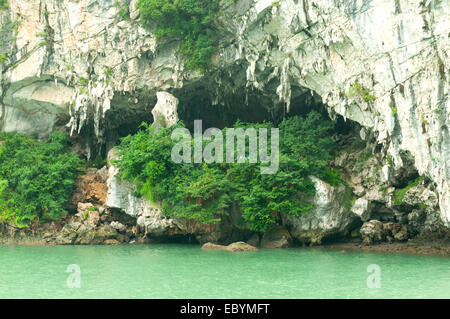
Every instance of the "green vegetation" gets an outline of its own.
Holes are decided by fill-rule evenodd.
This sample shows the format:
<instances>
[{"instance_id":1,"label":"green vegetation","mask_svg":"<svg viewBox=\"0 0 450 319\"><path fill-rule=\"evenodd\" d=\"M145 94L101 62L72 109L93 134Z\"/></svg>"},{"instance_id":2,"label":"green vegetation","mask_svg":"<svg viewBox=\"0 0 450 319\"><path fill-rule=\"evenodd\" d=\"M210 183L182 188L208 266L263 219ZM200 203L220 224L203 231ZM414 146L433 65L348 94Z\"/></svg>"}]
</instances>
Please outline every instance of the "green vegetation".
<instances>
[{"instance_id":1,"label":"green vegetation","mask_svg":"<svg viewBox=\"0 0 450 319\"><path fill-rule=\"evenodd\" d=\"M98 210L98 207L97 206L93 206L91 207L86 211L88 212L92 212Z\"/></svg>"},{"instance_id":2,"label":"green vegetation","mask_svg":"<svg viewBox=\"0 0 450 319\"><path fill-rule=\"evenodd\" d=\"M114 5L119 9L118 16L125 21L130 19L129 5L129 1L125 0L120 1L116 0Z\"/></svg>"},{"instance_id":3,"label":"green vegetation","mask_svg":"<svg viewBox=\"0 0 450 319\"><path fill-rule=\"evenodd\" d=\"M85 87L87 87L89 83L89 79L82 77L80 77L79 80L81 85Z\"/></svg>"},{"instance_id":4,"label":"green vegetation","mask_svg":"<svg viewBox=\"0 0 450 319\"><path fill-rule=\"evenodd\" d=\"M47 46L47 49L51 51L53 50L54 42L54 31L51 27L49 21L49 17L50 13L47 9L47 7L45 4L45 8L43 13L45 22L44 29L44 30L36 35L39 37L41 37L41 41L39 42L39 46Z\"/></svg>"},{"instance_id":5,"label":"green vegetation","mask_svg":"<svg viewBox=\"0 0 450 319\"><path fill-rule=\"evenodd\" d=\"M370 152L371 151L367 151L362 153L361 154L359 158L358 157L358 162L365 163L371 158L375 155Z\"/></svg>"},{"instance_id":6,"label":"green vegetation","mask_svg":"<svg viewBox=\"0 0 450 319\"><path fill-rule=\"evenodd\" d=\"M91 207L83 213L83 219L86 220L88 219L90 211L91 212L93 212L98 210L98 207L97 206L93 206Z\"/></svg>"},{"instance_id":7,"label":"green vegetation","mask_svg":"<svg viewBox=\"0 0 450 319\"><path fill-rule=\"evenodd\" d=\"M107 160L100 157L98 157L93 160L85 163L85 167L88 168L95 168L100 169L106 165L107 165Z\"/></svg>"},{"instance_id":8,"label":"green vegetation","mask_svg":"<svg viewBox=\"0 0 450 319\"><path fill-rule=\"evenodd\" d=\"M358 81L356 81L350 88L346 95L349 97L353 97L357 96L361 97L364 101L369 102L373 102L375 99L375 95L371 94L370 90L365 87Z\"/></svg>"},{"instance_id":9,"label":"green vegetation","mask_svg":"<svg viewBox=\"0 0 450 319\"><path fill-rule=\"evenodd\" d=\"M156 33L157 37L169 37L182 40L181 52L187 60L187 66L192 69L198 70L204 72L209 68L211 58L217 51L218 42L220 37L214 27L214 23L219 13L219 0L139 0L137 6L140 11L142 23L144 27L149 27L156 23L157 28Z\"/></svg>"},{"instance_id":10,"label":"green vegetation","mask_svg":"<svg viewBox=\"0 0 450 319\"><path fill-rule=\"evenodd\" d=\"M121 159L115 163L120 169L121 178L134 182L137 187L137 195L153 201L161 200L163 212L167 215L196 220L206 224L216 223L237 204L242 212L242 218L251 230L265 231L275 224L277 213L283 212L295 216L309 212L312 207L309 200L315 192L314 185L309 176L314 175L336 185L340 179L337 172L328 168L327 163L335 149L335 145L330 136L335 124L314 111L304 118L296 117L285 119L280 125L280 158L279 171L275 174L260 174L262 163L253 164L248 162L237 164L213 163L192 164L188 163L176 164L171 159L171 151L176 142L170 138L174 128L184 127L182 122L168 129L162 128L157 133L151 125L143 124L143 129L133 136L124 137L119 147ZM273 127L272 123L250 124L238 122L234 126L245 129L251 127L256 129ZM204 140L204 147L211 142ZM226 132L225 128L222 132L225 140Z\"/></svg>"},{"instance_id":11,"label":"green vegetation","mask_svg":"<svg viewBox=\"0 0 450 319\"><path fill-rule=\"evenodd\" d=\"M390 105L390 106L392 114L393 115L395 116L397 113L397 109L393 104L392 102Z\"/></svg>"},{"instance_id":12,"label":"green vegetation","mask_svg":"<svg viewBox=\"0 0 450 319\"><path fill-rule=\"evenodd\" d=\"M421 124L424 125L428 124L428 122L424 116L425 115L421 115Z\"/></svg>"},{"instance_id":13,"label":"green vegetation","mask_svg":"<svg viewBox=\"0 0 450 319\"><path fill-rule=\"evenodd\" d=\"M428 209L427 205L423 202L419 203L419 206L422 210L427 211Z\"/></svg>"},{"instance_id":14,"label":"green vegetation","mask_svg":"<svg viewBox=\"0 0 450 319\"><path fill-rule=\"evenodd\" d=\"M386 157L386 161L387 165L389 165L391 168L393 165L393 160L391 155L389 153Z\"/></svg>"},{"instance_id":15,"label":"green vegetation","mask_svg":"<svg viewBox=\"0 0 450 319\"><path fill-rule=\"evenodd\" d=\"M106 66L104 70L105 75L108 77L112 76L113 74L113 69L110 67Z\"/></svg>"},{"instance_id":16,"label":"green vegetation","mask_svg":"<svg viewBox=\"0 0 450 319\"><path fill-rule=\"evenodd\" d=\"M9 5L7 0L0 0L0 10L5 10L9 8Z\"/></svg>"},{"instance_id":17,"label":"green vegetation","mask_svg":"<svg viewBox=\"0 0 450 319\"><path fill-rule=\"evenodd\" d=\"M343 207L347 210L345 211L350 211L357 199L353 194L352 190L350 186L346 185L346 191L342 200L343 200Z\"/></svg>"},{"instance_id":18,"label":"green vegetation","mask_svg":"<svg viewBox=\"0 0 450 319\"><path fill-rule=\"evenodd\" d=\"M7 61L7 57L6 53L0 53L0 64L5 62Z\"/></svg>"},{"instance_id":19,"label":"green vegetation","mask_svg":"<svg viewBox=\"0 0 450 319\"><path fill-rule=\"evenodd\" d=\"M2 134L0 138L2 141L0 147L0 219L23 228L36 220L47 221L57 219L66 214L65 207L70 198L77 174L82 162L75 154L70 154L68 148L68 138L63 132L55 132L50 137L48 142L41 142L31 137L23 137L18 135Z\"/></svg>"},{"instance_id":20,"label":"green vegetation","mask_svg":"<svg viewBox=\"0 0 450 319\"><path fill-rule=\"evenodd\" d=\"M42 39L39 42L39 46L46 46L48 43L49 33L47 32L47 28L42 32L40 32L35 35L40 38Z\"/></svg>"},{"instance_id":21,"label":"green vegetation","mask_svg":"<svg viewBox=\"0 0 450 319\"><path fill-rule=\"evenodd\" d=\"M395 191L394 196L394 204L398 206L400 206L403 202L404 197L407 191L413 187L417 186L422 179L423 181L423 177L421 175L414 180L409 182L407 186L405 188L401 189Z\"/></svg>"},{"instance_id":22,"label":"green vegetation","mask_svg":"<svg viewBox=\"0 0 450 319\"><path fill-rule=\"evenodd\" d=\"M14 20L13 20L12 24L12 28L15 36L17 36L19 32L19 28L21 24L21 21L17 19L16 19Z\"/></svg>"}]
</instances>

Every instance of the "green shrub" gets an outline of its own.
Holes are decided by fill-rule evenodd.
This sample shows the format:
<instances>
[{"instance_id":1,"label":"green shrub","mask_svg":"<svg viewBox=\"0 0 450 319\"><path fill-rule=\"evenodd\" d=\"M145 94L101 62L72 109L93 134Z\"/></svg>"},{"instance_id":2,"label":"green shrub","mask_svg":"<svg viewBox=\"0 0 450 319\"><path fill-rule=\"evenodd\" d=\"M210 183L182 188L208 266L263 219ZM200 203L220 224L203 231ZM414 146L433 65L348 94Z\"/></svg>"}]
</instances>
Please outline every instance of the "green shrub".
<instances>
[{"instance_id":1,"label":"green shrub","mask_svg":"<svg viewBox=\"0 0 450 319\"><path fill-rule=\"evenodd\" d=\"M280 125L280 154L279 169L276 174L260 174L260 167L265 164L247 162L240 164L213 163L191 164L176 164L171 159L171 151L176 142L171 140L171 133L175 128L184 127L182 122L168 129L163 128L156 132L150 125L144 124L143 129L136 134L122 139L119 147L121 160L114 162L120 170L120 178L134 182L137 187L137 195L153 201L161 200L163 213L172 216L197 220L207 224L219 222L222 216L228 214L235 202L242 211L242 218L252 230L265 231L275 224L278 213L282 212L296 216L309 212L313 208L309 199L315 192L314 184L309 176L314 175L336 185L339 181L339 174L328 167L327 163L335 149L335 145L329 135L335 125L314 111L304 118L295 117L284 120ZM271 123L247 124L238 121L235 126L244 129L248 127L261 128L272 128ZM226 129L221 131L225 139Z\"/></svg>"},{"instance_id":2,"label":"green shrub","mask_svg":"<svg viewBox=\"0 0 450 319\"><path fill-rule=\"evenodd\" d=\"M7 57L6 53L0 53L0 64L3 63L5 63L7 61Z\"/></svg>"},{"instance_id":3,"label":"green shrub","mask_svg":"<svg viewBox=\"0 0 450 319\"><path fill-rule=\"evenodd\" d=\"M391 106L392 115L394 115L394 117L397 113L397 108L393 106Z\"/></svg>"},{"instance_id":4,"label":"green shrub","mask_svg":"<svg viewBox=\"0 0 450 319\"><path fill-rule=\"evenodd\" d=\"M216 18L219 12L219 0L139 0L137 6L140 11L142 23L144 27L149 27L155 23L157 27L156 32L157 37L169 37L182 40L181 52L187 60L187 66L192 69L203 71L208 69L212 55L217 52L217 48L219 37L213 25Z\"/></svg>"},{"instance_id":5,"label":"green shrub","mask_svg":"<svg viewBox=\"0 0 450 319\"><path fill-rule=\"evenodd\" d=\"M5 10L9 8L9 5L7 0L0 0L0 10Z\"/></svg>"},{"instance_id":6,"label":"green shrub","mask_svg":"<svg viewBox=\"0 0 450 319\"><path fill-rule=\"evenodd\" d=\"M368 102L372 102L375 100L375 96L371 93L369 89L365 87L358 81L356 81L350 88L347 94L348 97L352 97L357 96L361 97L364 101Z\"/></svg>"},{"instance_id":7,"label":"green shrub","mask_svg":"<svg viewBox=\"0 0 450 319\"><path fill-rule=\"evenodd\" d=\"M423 177L421 175L414 180L409 182L407 186L402 189L399 189L395 191L394 196L394 204L398 206L400 206L403 202L404 196L405 196L407 191L413 187L417 186L422 179L423 181Z\"/></svg>"},{"instance_id":8,"label":"green shrub","mask_svg":"<svg viewBox=\"0 0 450 319\"><path fill-rule=\"evenodd\" d=\"M25 137L17 135L4 134L0 136L2 143L0 147L0 219L23 228L36 220L48 221L60 218L67 213L65 207L70 199L78 170L82 163L75 154L68 153L68 138L63 132L56 132L50 135L49 142L41 142L31 137Z\"/></svg>"},{"instance_id":9,"label":"green shrub","mask_svg":"<svg viewBox=\"0 0 450 319\"><path fill-rule=\"evenodd\" d=\"M119 9L118 15L121 19L125 20L129 20L130 16L129 7L129 1L125 0L116 0L114 4L115 7Z\"/></svg>"},{"instance_id":10,"label":"green shrub","mask_svg":"<svg viewBox=\"0 0 450 319\"><path fill-rule=\"evenodd\" d=\"M343 207L349 212L355 203L357 198L353 195L352 189L350 187L346 186L346 192L345 192L343 197L342 200Z\"/></svg>"}]
</instances>

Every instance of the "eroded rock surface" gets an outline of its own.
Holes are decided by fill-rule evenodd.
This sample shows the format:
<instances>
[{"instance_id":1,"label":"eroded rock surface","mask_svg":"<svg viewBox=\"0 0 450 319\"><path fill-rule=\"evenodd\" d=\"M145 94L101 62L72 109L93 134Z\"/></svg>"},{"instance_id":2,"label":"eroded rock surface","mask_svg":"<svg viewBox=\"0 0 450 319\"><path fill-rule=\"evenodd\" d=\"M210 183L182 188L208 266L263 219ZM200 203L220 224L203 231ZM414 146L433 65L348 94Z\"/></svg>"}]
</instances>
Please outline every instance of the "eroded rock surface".
<instances>
[{"instance_id":1,"label":"eroded rock surface","mask_svg":"<svg viewBox=\"0 0 450 319\"><path fill-rule=\"evenodd\" d=\"M282 217L282 223L288 229L291 236L296 240L303 243L321 244L323 239L329 237L333 237L346 236L359 221L359 217L350 211L351 199L348 194L349 190L342 184L337 187L333 187L325 182L315 177L311 177L315 185L316 190L316 194L313 200L314 208L312 212L298 217L285 214ZM343 205L347 199L347 205Z\"/></svg>"}]
</instances>

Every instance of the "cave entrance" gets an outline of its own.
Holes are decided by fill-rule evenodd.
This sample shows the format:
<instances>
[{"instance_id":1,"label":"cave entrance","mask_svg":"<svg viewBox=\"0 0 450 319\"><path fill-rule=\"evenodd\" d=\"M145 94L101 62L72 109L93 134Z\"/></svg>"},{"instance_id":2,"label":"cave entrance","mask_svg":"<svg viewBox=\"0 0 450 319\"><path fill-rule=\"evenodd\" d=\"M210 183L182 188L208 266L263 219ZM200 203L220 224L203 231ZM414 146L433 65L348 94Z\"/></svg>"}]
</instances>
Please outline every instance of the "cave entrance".
<instances>
[{"instance_id":1,"label":"cave entrance","mask_svg":"<svg viewBox=\"0 0 450 319\"><path fill-rule=\"evenodd\" d=\"M179 100L178 113L179 117L190 131L193 132L194 124L194 120L202 120L202 126L204 130L213 127L221 129L228 127L233 127L237 120L250 123L261 123L265 121L269 121L277 125L285 118L296 116L305 116L313 110L322 114L325 118L329 117L326 106L322 102L321 97L309 90L301 87L293 87L289 113L286 112L286 107L284 103L280 102L278 96L249 90L244 87L238 90L233 90L229 93L221 92L218 99L217 90L212 91L208 86L196 83L174 91L173 93ZM336 119L335 134L341 136L352 135L356 138L359 138L359 132L361 128L359 124L350 120L345 120L341 115L336 115Z\"/></svg>"},{"instance_id":2,"label":"cave entrance","mask_svg":"<svg viewBox=\"0 0 450 319\"><path fill-rule=\"evenodd\" d=\"M328 112L320 96L303 87L292 86L291 93L290 112L286 113L286 104L280 101L279 97L275 94L279 81L274 80L266 86L267 90L263 92L246 87L245 83L237 83L243 76L229 77L228 82L218 86L212 79L188 84L181 88L169 91L179 100L178 113L179 117L190 131L193 132L194 120L203 120L202 129L233 127L237 120L250 123L261 123L265 121L273 122L277 126L284 118L298 115L303 116L314 110L328 118ZM157 101L155 91L136 91L131 94L116 93L111 102L111 109L106 112L102 125L104 131L101 143L89 145L90 153L90 160L98 157L105 158L109 150L119 144L121 138L138 131L142 122L152 123L154 119L151 112ZM355 137L359 135L360 128L358 124L349 120L345 121L341 116L336 116L336 135L342 136L351 134ZM94 135L94 127L92 122L86 129L85 133Z\"/></svg>"},{"instance_id":3,"label":"cave entrance","mask_svg":"<svg viewBox=\"0 0 450 319\"><path fill-rule=\"evenodd\" d=\"M279 101L278 96L271 94L262 94L261 92L245 88L239 89L235 89L228 93L222 92L218 95L216 90L211 90L208 86L201 84L194 84L175 91L172 93L179 99L178 116L192 133L195 120L202 120L204 129L213 127L221 129L228 127L233 127L237 120L250 123L261 123L265 121L269 121L277 125L285 118L297 115L304 116L313 110L328 116L327 111L320 98L317 94L311 94L311 91L304 88L297 87L292 89L293 94L290 105L290 112L286 114L286 107L285 103ZM345 127L343 123L340 127Z\"/></svg>"},{"instance_id":4,"label":"cave entrance","mask_svg":"<svg viewBox=\"0 0 450 319\"><path fill-rule=\"evenodd\" d=\"M178 110L179 117L190 131L193 131L194 124L194 120L202 120L204 129L213 127L221 129L225 127L232 127L237 120L245 122L256 123L274 119L279 112L278 108L267 107L272 105L271 101L263 97L259 97L255 94L249 94L242 90L229 95L220 101L215 101L208 89L200 85L195 85L186 90L184 89L178 97L180 102Z\"/></svg>"}]
</instances>

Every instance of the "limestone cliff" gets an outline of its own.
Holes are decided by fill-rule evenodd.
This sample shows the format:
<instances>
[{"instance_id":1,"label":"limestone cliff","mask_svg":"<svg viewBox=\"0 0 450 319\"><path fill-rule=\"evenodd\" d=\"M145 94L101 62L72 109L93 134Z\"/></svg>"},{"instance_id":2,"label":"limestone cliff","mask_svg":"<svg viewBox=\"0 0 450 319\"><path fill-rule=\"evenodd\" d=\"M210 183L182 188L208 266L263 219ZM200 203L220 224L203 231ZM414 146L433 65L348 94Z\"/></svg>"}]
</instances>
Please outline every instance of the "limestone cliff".
<instances>
[{"instance_id":1,"label":"limestone cliff","mask_svg":"<svg viewBox=\"0 0 450 319\"><path fill-rule=\"evenodd\" d=\"M394 180L404 166L415 167L419 174L429 178L436 206L445 225L450 226L450 109L448 96L450 77L450 2L446 0L387 1L379 0L338 1L332 0L237 0L233 5L225 0L217 27L224 34L217 56L213 57L211 71L204 74L187 69L179 49L179 42L168 39L157 40L152 31L142 28L135 0L129 1L130 20L122 21L113 0L10 0L8 9L0 10L0 77L1 130L44 137L57 128L66 127L73 136L78 137L87 158L104 157L120 137L133 131L140 122L154 120L151 111L158 102L158 92L168 92L179 100L179 117L186 120L202 118L212 125L225 124L239 116L260 119L281 116L300 107L323 104L332 119L339 117L361 124L360 137L368 142L381 145L378 150L380 167L377 175L382 182ZM375 196L356 190L362 198L353 209L362 215L373 202L392 208L393 192Z\"/></svg>"}]
</instances>

